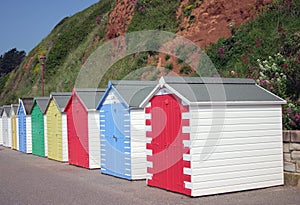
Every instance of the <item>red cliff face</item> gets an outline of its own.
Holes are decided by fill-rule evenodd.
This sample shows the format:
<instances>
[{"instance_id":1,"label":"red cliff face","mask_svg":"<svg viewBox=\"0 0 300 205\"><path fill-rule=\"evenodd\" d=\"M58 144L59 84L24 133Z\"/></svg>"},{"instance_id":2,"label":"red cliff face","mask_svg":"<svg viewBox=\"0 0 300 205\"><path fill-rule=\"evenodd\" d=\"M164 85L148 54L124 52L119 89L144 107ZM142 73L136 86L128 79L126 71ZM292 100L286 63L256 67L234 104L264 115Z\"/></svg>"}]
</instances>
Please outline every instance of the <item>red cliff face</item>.
<instances>
[{"instance_id":1,"label":"red cliff face","mask_svg":"<svg viewBox=\"0 0 300 205\"><path fill-rule=\"evenodd\" d=\"M204 48L212 42L215 42L222 37L229 37L231 34L231 26L237 27L254 17L261 11L263 7L272 2L272 0L249 0L245 1L235 0L228 1L224 0L211 0L195 1L197 2L194 8L189 16L185 16L183 11L187 8L189 0L183 0L181 5L177 12L177 17L182 21L178 28L179 32L177 33L191 40L201 47Z\"/></svg>"}]
</instances>

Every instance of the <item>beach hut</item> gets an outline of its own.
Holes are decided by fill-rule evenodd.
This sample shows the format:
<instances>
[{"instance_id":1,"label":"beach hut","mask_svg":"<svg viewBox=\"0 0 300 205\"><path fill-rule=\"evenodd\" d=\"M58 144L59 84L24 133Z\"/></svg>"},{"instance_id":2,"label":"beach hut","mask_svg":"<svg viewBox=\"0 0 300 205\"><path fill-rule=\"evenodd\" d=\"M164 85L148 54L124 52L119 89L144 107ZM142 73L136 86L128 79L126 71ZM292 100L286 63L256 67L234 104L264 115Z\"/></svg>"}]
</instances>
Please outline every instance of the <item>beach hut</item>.
<instances>
[{"instance_id":1,"label":"beach hut","mask_svg":"<svg viewBox=\"0 0 300 205\"><path fill-rule=\"evenodd\" d=\"M34 103L33 108L31 113L32 131L32 154L44 157L45 155L45 141L44 119L44 115L49 102L49 97L35 97L34 99Z\"/></svg>"},{"instance_id":2,"label":"beach hut","mask_svg":"<svg viewBox=\"0 0 300 205\"><path fill-rule=\"evenodd\" d=\"M108 87L104 95L98 104L97 109L100 113L101 165L101 173L110 175L130 180L141 179L146 179L146 141L144 130L144 116L143 109L138 107L142 101L150 92L156 86L157 82L151 81L127 81L111 81L108 83Z\"/></svg>"},{"instance_id":3,"label":"beach hut","mask_svg":"<svg viewBox=\"0 0 300 205\"><path fill-rule=\"evenodd\" d=\"M91 169L96 168L100 168L100 140L99 117L99 112L95 109L100 99L103 95L106 89L94 89L86 88L81 89L77 88L73 89L71 97L70 97L65 109L65 112L67 116L68 140L68 150L69 164Z\"/></svg>"},{"instance_id":4,"label":"beach hut","mask_svg":"<svg viewBox=\"0 0 300 205\"><path fill-rule=\"evenodd\" d=\"M18 118L19 144L19 151L26 153L32 153L32 144L31 125L31 113L33 106L33 98L21 98L19 99L18 114Z\"/></svg>"},{"instance_id":5,"label":"beach hut","mask_svg":"<svg viewBox=\"0 0 300 205\"><path fill-rule=\"evenodd\" d=\"M12 143L11 125L10 112L11 106L9 105L5 105L3 106L2 115L2 129L3 141L3 145L7 147L11 147Z\"/></svg>"},{"instance_id":6,"label":"beach hut","mask_svg":"<svg viewBox=\"0 0 300 205\"><path fill-rule=\"evenodd\" d=\"M17 120L18 104L13 104L12 103L10 112L11 124L12 140L12 144L11 148L15 150L18 150L18 129L17 122L18 124Z\"/></svg>"},{"instance_id":7,"label":"beach hut","mask_svg":"<svg viewBox=\"0 0 300 205\"><path fill-rule=\"evenodd\" d=\"M146 97L140 106L145 107L147 147L147 184L156 187L192 196L200 196L267 187L279 185L283 185L282 126L282 106L285 102L284 100L257 85L252 79L235 79L176 77L162 77L157 87Z\"/></svg>"},{"instance_id":8,"label":"beach hut","mask_svg":"<svg viewBox=\"0 0 300 205\"><path fill-rule=\"evenodd\" d=\"M0 145L3 145L3 136L2 121L2 115L3 107L0 107Z\"/></svg>"},{"instance_id":9,"label":"beach hut","mask_svg":"<svg viewBox=\"0 0 300 205\"><path fill-rule=\"evenodd\" d=\"M47 134L48 154L48 158L51 159L63 162L68 162L68 153L67 130L67 120L66 115L64 111L66 104L72 94L69 92L54 92L50 94L50 100L47 107L46 111L47 125Z\"/></svg>"}]
</instances>

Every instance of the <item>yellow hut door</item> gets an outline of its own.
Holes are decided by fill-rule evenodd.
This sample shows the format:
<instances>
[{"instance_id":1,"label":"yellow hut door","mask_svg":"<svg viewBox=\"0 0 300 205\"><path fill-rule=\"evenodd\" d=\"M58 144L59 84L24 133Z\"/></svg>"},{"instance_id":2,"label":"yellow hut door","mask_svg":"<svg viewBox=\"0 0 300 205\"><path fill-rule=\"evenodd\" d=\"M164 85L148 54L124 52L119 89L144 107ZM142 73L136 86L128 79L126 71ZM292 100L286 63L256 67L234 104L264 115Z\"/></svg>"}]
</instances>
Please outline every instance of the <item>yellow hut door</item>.
<instances>
[{"instance_id":1,"label":"yellow hut door","mask_svg":"<svg viewBox=\"0 0 300 205\"><path fill-rule=\"evenodd\" d=\"M12 129L12 149L15 149L16 151L17 147L17 139L16 128L17 130L16 125L16 115L12 115L11 119Z\"/></svg>"}]
</instances>

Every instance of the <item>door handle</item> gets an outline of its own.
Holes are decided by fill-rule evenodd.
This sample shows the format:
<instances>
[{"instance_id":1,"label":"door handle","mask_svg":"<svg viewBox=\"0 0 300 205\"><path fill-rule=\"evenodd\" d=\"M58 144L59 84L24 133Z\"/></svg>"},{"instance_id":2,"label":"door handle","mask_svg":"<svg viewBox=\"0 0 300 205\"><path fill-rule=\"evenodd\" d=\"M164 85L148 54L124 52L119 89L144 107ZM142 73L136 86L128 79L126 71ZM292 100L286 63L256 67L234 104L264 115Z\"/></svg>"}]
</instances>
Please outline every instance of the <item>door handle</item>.
<instances>
[{"instance_id":1,"label":"door handle","mask_svg":"<svg viewBox=\"0 0 300 205\"><path fill-rule=\"evenodd\" d=\"M113 137L117 143L117 138L114 134Z\"/></svg>"}]
</instances>

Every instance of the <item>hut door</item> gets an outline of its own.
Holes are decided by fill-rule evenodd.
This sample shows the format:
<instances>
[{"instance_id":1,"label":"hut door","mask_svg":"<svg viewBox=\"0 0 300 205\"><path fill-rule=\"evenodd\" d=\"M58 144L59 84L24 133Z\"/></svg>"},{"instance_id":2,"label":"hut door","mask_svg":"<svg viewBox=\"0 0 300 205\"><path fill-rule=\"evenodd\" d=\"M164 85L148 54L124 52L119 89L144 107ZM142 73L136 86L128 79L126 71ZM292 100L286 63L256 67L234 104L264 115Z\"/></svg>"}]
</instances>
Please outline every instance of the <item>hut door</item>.
<instances>
[{"instance_id":1,"label":"hut door","mask_svg":"<svg viewBox=\"0 0 300 205\"><path fill-rule=\"evenodd\" d=\"M13 149L17 149L17 145L16 132L16 116L14 115L13 114L11 118L12 124L12 147Z\"/></svg>"},{"instance_id":2,"label":"hut door","mask_svg":"<svg viewBox=\"0 0 300 205\"><path fill-rule=\"evenodd\" d=\"M152 135L152 140L151 144L153 156L152 157L153 167L152 180L147 181L150 186L155 186L169 190L182 193L185 189L184 182L183 167L184 169L183 157L184 149L182 141L181 122L181 106L180 101L176 99L173 95L163 95L159 96L156 96L152 99L151 104L151 113Z\"/></svg>"},{"instance_id":3,"label":"hut door","mask_svg":"<svg viewBox=\"0 0 300 205\"><path fill-rule=\"evenodd\" d=\"M102 110L104 111L105 115L105 132L104 130L105 155L101 156L105 159L105 164L100 164L104 168L101 172L108 174L124 178L126 178L125 173L126 172L125 167L126 167L125 162L125 128L124 123L125 117L128 112L125 108L123 104L119 103L114 104L106 104L102 106Z\"/></svg>"},{"instance_id":4,"label":"hut door","mask_svg":"<svg viewBox=\"0 0 300 205\"><path fill-rule=\"evenodd\" d=\"M20 110L19 119L19 147L20 151L24 152L28 151L26 149L26 117L24 113L23 112L23 107L19 108L22 110Z\"/></svg>"}]
</instances>

